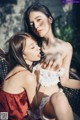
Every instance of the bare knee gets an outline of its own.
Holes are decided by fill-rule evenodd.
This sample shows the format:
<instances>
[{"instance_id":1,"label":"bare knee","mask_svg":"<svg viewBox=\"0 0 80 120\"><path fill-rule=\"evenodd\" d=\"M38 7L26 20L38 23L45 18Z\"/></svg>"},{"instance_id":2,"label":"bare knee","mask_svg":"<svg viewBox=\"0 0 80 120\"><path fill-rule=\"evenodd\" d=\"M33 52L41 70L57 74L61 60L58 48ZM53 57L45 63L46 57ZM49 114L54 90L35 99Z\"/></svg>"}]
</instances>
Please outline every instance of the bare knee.
<instances>
[{"instance_id":1,"label":"bare knee","mask_svg":"<svg viewBox=\"0 0 80 120\"><path fill-rule=\"evenodd\" d=\"M50 99L50 101L54 108L58 107L59 110L59 108L64 110L65 107L67 111L69 107L70 107L67 99L64 93L58 92L54 94L53 94Z\"/></svg>"},{"instance_id":2,"label":"bare knee","mask_svg":"<svg viewBox=\"0 0 80 120\"><path fill-rule=\"evenodd\" d=\"M55 104L64 100L64 94L59 92L57 92L53 94L52 95L50 98L51 103L54 104Z\"/></svg>"}]
</instances>

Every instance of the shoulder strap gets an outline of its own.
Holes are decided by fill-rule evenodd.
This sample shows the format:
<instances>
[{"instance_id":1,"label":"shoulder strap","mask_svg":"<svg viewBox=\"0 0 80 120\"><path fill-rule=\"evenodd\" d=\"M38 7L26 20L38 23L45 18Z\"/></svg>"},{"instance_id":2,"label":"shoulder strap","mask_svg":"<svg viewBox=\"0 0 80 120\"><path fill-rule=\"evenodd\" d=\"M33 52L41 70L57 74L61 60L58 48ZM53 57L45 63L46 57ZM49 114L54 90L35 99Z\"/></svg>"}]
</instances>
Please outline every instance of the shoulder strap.
<instances>
[{"instance_id":1,"label":"shoulder strap","mask_svg":"<svg viewBox=\"0 0 80 120\"><path fill-rule=\"evenodd\" d=\"M12 75L5 79L6 80L12 77L16 74L22 71L27 71L25 70L22 70L18 71Z\"/></svg>"}]
</instances>

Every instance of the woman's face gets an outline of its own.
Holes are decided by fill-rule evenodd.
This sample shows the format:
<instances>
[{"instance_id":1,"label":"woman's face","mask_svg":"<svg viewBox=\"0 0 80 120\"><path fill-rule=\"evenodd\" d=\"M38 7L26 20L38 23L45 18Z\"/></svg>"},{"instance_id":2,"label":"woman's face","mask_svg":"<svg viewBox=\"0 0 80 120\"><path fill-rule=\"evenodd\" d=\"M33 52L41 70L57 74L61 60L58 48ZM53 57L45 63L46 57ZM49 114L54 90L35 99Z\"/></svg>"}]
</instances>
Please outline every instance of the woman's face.
<instances>
[{"instance_id":1,"label":"woman's face","mask_svg":"<svg viewBox=\"0 0 80 120\"><path fill-rule=\"evenodd\" d=\"M36 41L29 37L26 39L26 44L23 51L23 56L25 60L27 63L28 64L32 63L34 61L39 61L41 57L40 52L40 47L38 46Z\"/></svg>"},{"instance_id":2,"label":"woman's face","mask_svg":"<svg viewBox=\"0 0 80 120\"><path fill-rule=\"evenodd\" d=\"M38 36L42 37L46 37L46 35L48 35L49 30L50 32L51 27L51 23L50 18L49 18L43 13L39 11L31 11L29 15L29 19L31 28L34 33Z\"/></svg>"}]
</instances>

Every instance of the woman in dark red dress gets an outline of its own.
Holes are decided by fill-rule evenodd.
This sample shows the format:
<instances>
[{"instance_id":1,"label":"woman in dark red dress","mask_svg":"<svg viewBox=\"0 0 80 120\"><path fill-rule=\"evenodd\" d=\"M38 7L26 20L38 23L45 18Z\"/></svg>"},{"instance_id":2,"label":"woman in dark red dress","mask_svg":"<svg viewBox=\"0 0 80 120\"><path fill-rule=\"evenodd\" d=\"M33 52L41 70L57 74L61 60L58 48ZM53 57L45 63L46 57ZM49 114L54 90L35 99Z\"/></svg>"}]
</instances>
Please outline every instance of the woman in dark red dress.
<instances>
[{"instance_id":1,"label":"woman in dark red dress","mask_svg":"<svg viewBox=\"0 0 80 120\"><path fill-rule=\"evenodd\" d=\"M0 89L0 112L7 112L8 114L8 119L11 120L21 120L27 115L28 109L29 104L31 108L34 107L34 102L36 98L35 96L36 86L36 78L34 73L33 73L31 68L34 61L39 61L41 56L40 55L40 49L38 45L37 45L35 40L29 34L25 33L19 33L15 35L9 40L9 55L10 71L9 73L3 81L2 85Z\"/></svg>"}]
</instances>

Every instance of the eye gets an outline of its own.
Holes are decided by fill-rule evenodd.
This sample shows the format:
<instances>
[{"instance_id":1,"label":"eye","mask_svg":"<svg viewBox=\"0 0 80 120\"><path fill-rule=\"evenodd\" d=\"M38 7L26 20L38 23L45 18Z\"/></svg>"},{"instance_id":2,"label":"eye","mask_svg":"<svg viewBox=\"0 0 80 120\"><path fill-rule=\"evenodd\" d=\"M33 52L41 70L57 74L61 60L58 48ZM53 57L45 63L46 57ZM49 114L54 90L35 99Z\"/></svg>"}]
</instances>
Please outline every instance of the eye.
<instances>
[{"instance_id":1,"label":"eye","mask_svg":"<svg viewBox=\"0 0 80 120\"><path fill-rule=\"evenodd\" d=\"M42 20L41 19L37 19L38 22Z\"/></svg>"},{"instance_id":2,"label":"eye","mask_svg":"<svg viewBox=\"0 0 80 120\"><path fill-rule=\"evenodd\" d=\"M36 48L34 47L30 48L32 49Z\"/></svg>"},{"instance_id":3,"label":"eye","mask_svg":"<svg viewBox=\"0 0 80 120\"><path fill-rule=\"evenodd\" d=\"M35 44L31 47L31 49L35 49L37 45L38 47L38 44L37 43L33 43Z\"/></svg>"}]
</instances>

